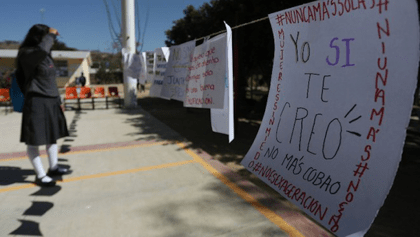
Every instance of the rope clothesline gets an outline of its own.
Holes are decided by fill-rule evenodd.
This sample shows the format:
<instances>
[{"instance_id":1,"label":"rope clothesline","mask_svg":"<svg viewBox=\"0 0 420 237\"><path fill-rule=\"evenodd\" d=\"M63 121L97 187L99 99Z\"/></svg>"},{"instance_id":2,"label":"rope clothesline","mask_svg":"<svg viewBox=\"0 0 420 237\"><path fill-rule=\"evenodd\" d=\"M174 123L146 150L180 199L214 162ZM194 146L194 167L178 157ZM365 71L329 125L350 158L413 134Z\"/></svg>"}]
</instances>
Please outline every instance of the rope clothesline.
<instances>
[{"instance_id":1,"label":"rope clothesline","mask_svg":"<svg viewBox=\"0 0 420 237\"><path fill-rule=\"evenodd\" d=\"M231 28L232 30L235 29L252 24L265 20L269 18L268 16L249 22L245 23L232 27ZM214 33L211 34L197 39L195 40L198 41L204 39L208 37L209 37L223 33L227 32L225 31L227 30L224 30Z\"/></svg>"}]
</instances>

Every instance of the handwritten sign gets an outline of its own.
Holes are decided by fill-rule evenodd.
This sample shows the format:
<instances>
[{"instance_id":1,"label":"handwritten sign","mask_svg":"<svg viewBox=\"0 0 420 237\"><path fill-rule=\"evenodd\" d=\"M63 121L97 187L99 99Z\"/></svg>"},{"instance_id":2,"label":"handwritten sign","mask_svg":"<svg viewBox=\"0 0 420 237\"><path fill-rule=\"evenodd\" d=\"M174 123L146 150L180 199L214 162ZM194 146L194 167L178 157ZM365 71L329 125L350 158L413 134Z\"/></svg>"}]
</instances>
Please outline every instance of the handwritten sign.
<instances>
[{"instance_id":1,"label":"handwritten sign","mask_svg":"<svg viewBox=\"0 0 420 237\"><path fill-rule=\"evenodd\" d=\"M392 185L400 161L411 110L416 83L419 58L419 27L416 1L377 0L355 1L318 1L269 15L275 40L275 53L270 90L263 122L252 146L242 162L245 167L332 232L339 236L362 236L366 233L383 203Z\"/></svg>"},{"instance_id":2,"label":"handwritten sign","mask_svg":"<svg viewBox=\"0 0 420 237\"><path fill-rule=\"evenodd\" d=\"M186 85L185 80L188 74L188 68L190 64L190 59L193 53L195 46L195 40L179 45L171 46L169 50L170 50L170 56L167 65L161 93L161 97L173 99L180 101L184 101L185 97L185 93Z\"/></svg>"},{"instance_id":3,"label":"handwritten sign","mask_svg":"<svg viewBox=\"0 0 420 237\"><path fill-rule=\"evenodd\" d=\"M217 36L196 47L193 54L190 58L190 65L188 69L189 72L186 79L186 94L184 102L184 107L209 108L223 108L224 102L226 67L226 33Z\"/></svg>"},{"instance_id":4,"label":"handwritten sign","mask_svg":"<svg viewBox=\"0 0 420 237\"><path fill-rule=\"evenodd\" d=\"M217 133L227 134L229 137L229 144L234 138L234 121L233 98L233 71L232 48L232 31L229 25L225 24L227 34L226 41L227 39L226 56L226 69L225 84L224 101L224 105L223 109L210 109L211 113L211 124L213 132L219 132Z\"/></svg>"},{"instance_id":5,"label":"handwritten sign","mask_svg":"<svg viewBox=\"0 0 420 237\"><path fill-rule=\"evenodd\" d=\"M167 58L169 55L169 51L167 47L161 47L163 48L159 48L155 49L154 68L154 77L153 82L150 89L149 94L151 96L164 98L165 97L161 97L161 92L166 69L167 62Z\"/></svg>"},{"instance_id":6,"label":"handwritten sign","mask_svg":"<svg viewBox=\"0 0 420 237\"><path fill-rule=\"evenodd\" d=\"M153 82L154 78L154 73L155 75L154 68L154 51L147 51L145 52L146 68L147 69L146 72L147 72L146 77L146 81L149 82Z\"/></svg>"}]
</instances>

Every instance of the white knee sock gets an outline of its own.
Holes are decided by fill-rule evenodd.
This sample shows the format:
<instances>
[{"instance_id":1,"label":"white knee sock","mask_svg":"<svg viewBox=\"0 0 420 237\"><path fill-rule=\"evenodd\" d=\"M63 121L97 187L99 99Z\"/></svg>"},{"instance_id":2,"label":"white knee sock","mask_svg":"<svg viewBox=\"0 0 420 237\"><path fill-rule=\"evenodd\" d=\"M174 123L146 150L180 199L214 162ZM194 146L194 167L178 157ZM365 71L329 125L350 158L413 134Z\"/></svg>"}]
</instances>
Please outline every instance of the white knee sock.
<instances>
[{"instance_id":1,"label":"white knee sock","mask_svg":"<svg viewBox=\"0 0 420 237\"><path fill-rule=\"evenodd\" d=\"M53 170L57 169L58 167L58 148L57 144L49 144L45 147L47 148L47 152L49 161L50 169Z\"/></svg>"},{"instance_id":2,"label":"white knee sock","mask_svg":"<svg viewBox=\"0 0 420 237\"><path fill-rule=\"evenodd\" d=\"M38 146L34 146L28 145L27 148L27 153L32 164L36 173L37 177L40 178L44 177L41 181L48 182L52 179L48 177L45 172L41 161L41 157L39 155L39 151Z\"/></svg>"}]
</instances>

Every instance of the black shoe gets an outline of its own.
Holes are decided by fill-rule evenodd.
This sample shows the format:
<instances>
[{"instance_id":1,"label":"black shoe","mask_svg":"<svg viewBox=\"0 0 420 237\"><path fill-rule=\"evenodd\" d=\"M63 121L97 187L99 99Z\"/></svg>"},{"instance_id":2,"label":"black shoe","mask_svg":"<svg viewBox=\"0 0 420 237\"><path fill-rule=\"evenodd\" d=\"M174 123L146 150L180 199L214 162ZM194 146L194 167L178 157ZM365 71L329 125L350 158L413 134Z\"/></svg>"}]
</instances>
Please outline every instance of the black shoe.
<instances>
[{"instance_id":1,"label":"black shoe","mask_svg":"<svg viewBox=\"0 0 420 237\"><path fill-rule=\"evenodd\" d=\"M72 172L68 169L60 167L56 168L58 169L53 170L49 169L47 173L47 175L51 177L54 176L59 176L71 173Z\"/></svg>"},{"instance_id":2,"label":"black shoe","mask_svg":"<svg viewBox=\"0 0 420 237\"><path fill-rule=\"evenodd\" d=\"M36 185L43 187L51 187L56 185L56 181L52 180L48 182L44 182L41 180L45 177L47 176L45 176L41 178L36 177L35 182Z\"/></svg>"}]
</instances>

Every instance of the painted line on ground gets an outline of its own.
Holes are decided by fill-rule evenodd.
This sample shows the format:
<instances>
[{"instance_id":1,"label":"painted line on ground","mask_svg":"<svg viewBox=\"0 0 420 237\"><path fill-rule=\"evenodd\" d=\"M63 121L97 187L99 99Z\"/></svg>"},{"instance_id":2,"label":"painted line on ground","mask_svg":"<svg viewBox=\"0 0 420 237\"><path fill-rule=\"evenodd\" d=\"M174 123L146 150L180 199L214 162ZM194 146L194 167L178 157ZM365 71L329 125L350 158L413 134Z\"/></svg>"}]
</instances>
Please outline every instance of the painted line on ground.
<instances>
[{"instance_id":1,"label":"painted line on ground","mask_svg":"<svg viewBox=\"0 0 420 237\"><path fill-rule=\"evenodd\" d=\"M178 146L182 148L185 152L193 158L195 162L199 163L201 165L209 172L232 190L237 194L243 199L249 203L263 215L268 219L275 224L281 229L291 236L296 237L303 237L305 236L288 224L283 218L279 216L273 211L261 204L251 195L243 190L218 171L193 151L189 149L185 143L177 143Z\"/></svg>"},{"instance_id":2,"label":"painted line on ground","mask_svg":"<svg viewBox=\"0 0 420 237\"><path fill-rule=\"evenodd\" d=\"M64 156L66 155L83 154L99 152L108 151L113 151L117 150L130 149L144 147L159 146L157 145L171 144L167 141L161 141L163 142L144 143L134 145L122 146L113 147L101 148L97 148L84 150L76 151L72 151L65 153L63 153L59 154Z\"/></svg>"},{"instance_id":3,"label":"painted line on ground","mask_svg":"<svg viewBox=\"0 0 420 237\"><path fill-rule=\"evenodd\" d=\"M153 166L143 167L132 169L118 171L103 173L88 175L70 178L65 179L61 181L58 181L58 183L65 183L83 180L98 178L102 178L104 177L120 175L124 174L140 172L153 170L162 169L178 166L180 166L192 163L196 163L196 161L194 160L186 160L184 161L175 162L171 163L167 163Z\"/></svg>"},{"instance_id":4,"label":"painted line on ground","mask_svg":"<svg viewBox=\"0 0 420 237\"><path fill-rule=\"evenodd\" d=\"M84 154L97 152L110 151L126 149L138 148L143 147L148 147L167 144L171 143L167 141L162 141L160 142L150 142L152 143L146 142L142 143L133 145L130 145L112 146L114 144L108 144L94 145L85 147L81 147L85 149L71 151L64 153L60 153L59 156L62 156L78 154ZM28 158L27 154L23 156L19 156L7 158L0 158L0 162L11 161L26 159L28 159ZM43 152L42 150L40 157L45 158L47 157L44 150ZM22 152L18 152L15 154L22 154ZM109 145L111 147L105 147L103 146ZM103 148L95 148L97 147L101 147ZM78 148L77 146L76 149Z\"/></svg>"},{"instance_id":5,"label":"painted line on ground","mask_svg":"<svg viewBox=\"0 0 420 237\"><path fill-rule=\"evenodd\" d=\"M193 163L197 163L204 167L209 172L237 194L243 199L252 205L257 210L268 219L275 224L281 229L291 236L304 237L301 233L291 226L282 218L273 211L261 204L251 195L232 182L226 177L204 160L200 156L190 149L189 149L185 143L177 142L176 145L183 149L187 154L193 158L193 160L188 160L145 167L125 170L102 173L82 176L63 179L62 181L57 181L57 183L67 183L84 180L114 176L131 173L161 169L184 165ZM93 149L77 151L73 151L60 155L69 155L90 153L108 151L127 149L131 149L141 147L147 147L166 144L170 144L168 141L162 142L145 143L133 145L108 148ZM28 184L4 188L0 189L0 193L38 187L37 185L32 183ZM20 157L1 160L1 161L10 160L15 160L27 158L26 156L24 157Z\"/></svg>"},{"instance_id":6,"label":"painted line on ground","mask_svg":"<svg viewBox=\"0 0 420 237\"><path fill-rule=\"evenodd\" d=\"M167 163L158 165L143 167L132 169L117 171L102 173L97 174L87 175L76 177L67 178L60 181L57 181L57 183L67 183L84 180L113 176L126 174L140 172L153 170L162 169L178 166L180 166L192 163L196 163L196 161L194 160L185 160L183 161L175 162L171 163ZM29 184L21 185L4 188L0 189L0 193L19 190L24 189L36 187L39 187L33 183Z\"/></svg>"},{"instance_id":7,"label":"painted line on ground","mask_svg":"<svg viewBox=\"0 0 420 237\"><path fill-rule=\"evenodd\" d=\"M9 187L0 189L0 193L13 191L17 191L18 190L32 188L36 187L38 186L33 183L29 183L31 184L28 184L16 186Z\"/></svg>"}]
</instances>

